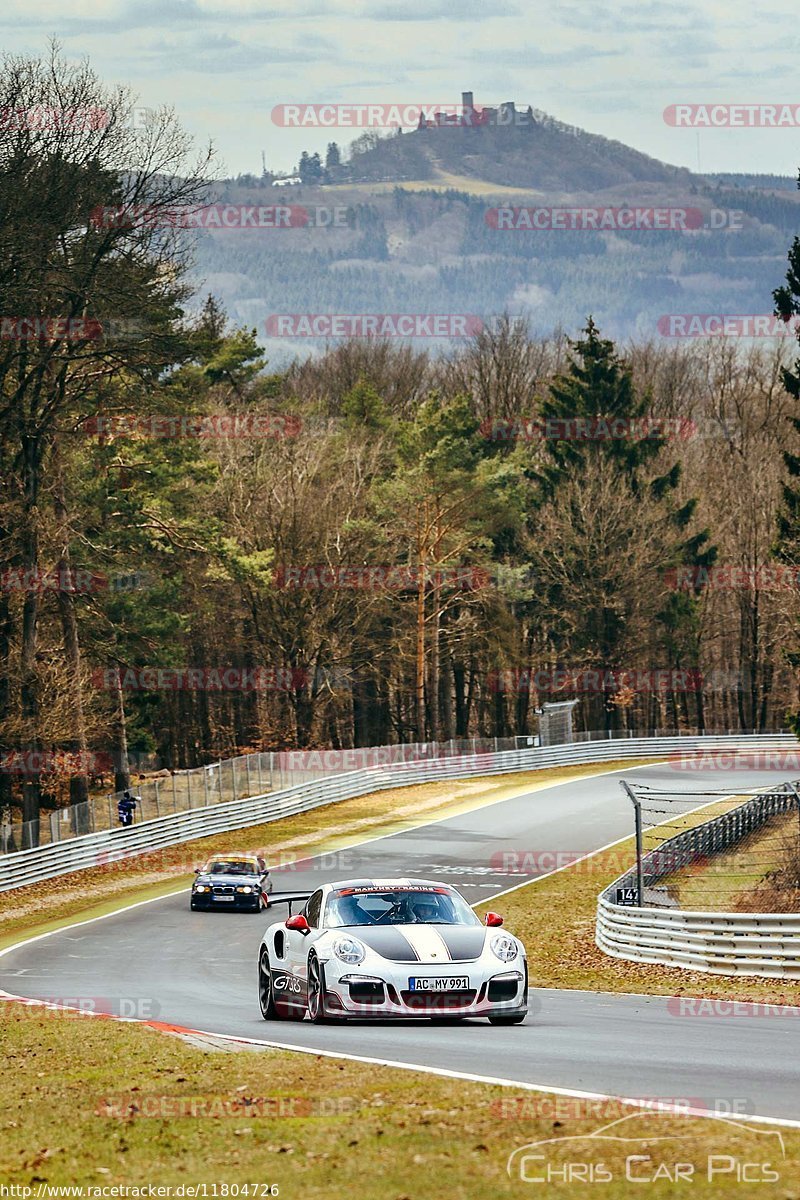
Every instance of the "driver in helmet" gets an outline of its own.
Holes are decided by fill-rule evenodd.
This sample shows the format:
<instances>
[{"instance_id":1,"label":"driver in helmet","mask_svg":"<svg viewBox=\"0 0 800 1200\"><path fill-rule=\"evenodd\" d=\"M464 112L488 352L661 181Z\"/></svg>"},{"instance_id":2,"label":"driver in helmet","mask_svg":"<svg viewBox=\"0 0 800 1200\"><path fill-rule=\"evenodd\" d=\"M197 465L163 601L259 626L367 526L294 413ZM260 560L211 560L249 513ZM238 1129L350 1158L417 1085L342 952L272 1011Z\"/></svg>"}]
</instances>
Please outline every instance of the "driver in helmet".
<instances>
[{"instance_id":1,"label":"driver in helmet","mask_svg":"<svg viewBox=\"0 0 800 1200\"><path fill-rule=\"evenodd\" d=\"M338 896L335 903L334 920L341 926L353 926L373 924L374 918L359 902L356 896L352 895Z\"/></svg>"},{"instance_id":2,"label":"driver in helmet","mask_svg":"<svg viewBox=\"0 0 800 1200\"><path fill-rule=\"evenodd\" d=\"M440 920L440 914L438 905L433 897L423 895L413 899L410 903L410 909L413 919L417 923L431 923Z\"/></svg>"}]
</instances>

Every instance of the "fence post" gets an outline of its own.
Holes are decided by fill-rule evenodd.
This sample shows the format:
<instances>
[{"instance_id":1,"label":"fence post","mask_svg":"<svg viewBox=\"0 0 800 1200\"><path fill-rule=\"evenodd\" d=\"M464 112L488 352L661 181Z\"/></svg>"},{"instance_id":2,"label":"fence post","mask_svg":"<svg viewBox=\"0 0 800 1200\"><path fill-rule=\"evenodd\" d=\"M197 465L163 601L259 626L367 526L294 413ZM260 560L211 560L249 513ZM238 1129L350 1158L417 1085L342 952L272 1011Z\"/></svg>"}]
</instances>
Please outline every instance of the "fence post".
<instances>
[{"instance_id":1,"label":"fence post","mask_svg":"<svg viewBox=\"0 0 800 1200\"><path fill-rule=\"evenodd\" d=\"M186 772L188 802L188 808L190 811L193 807L192 800L192 777L194 773L193 769Z\"/></svg>"},{"instance_id":2,"label":"fence post","mask_svg":"<svg viewBox=\"0 0 800 1200\"><path fill-rule=\"evenodd\" d=\"M155 790L155 796L156 816L159 817L160 815L160 801L159 790L160 782L157 778L154 780Z\"/></svg>"},{"instance_id":3,"label":"fence post","mask_svg":"<svg viewBox=\"0 0 800 1200\"><path fill-rule=\"evenodd\" d=\"M253 793L252 788L250 762L250 755L246 755L245 758L246 775L247 783L247 792L248 796L252 796Z\"/></svg>"},{"instance_id":4,"label":"fence post","mask_svg":"<svg viewBox=\"0 0 800 1200\"><path fill-rule=\"evenodd\" d=\"M262 794L264 790L263 785L262 769L261 756L261 751L256 756L258 770L259 790L259 794Z\"/></svg>"},{"instance_id":5,"label":"fence post","mask_svg":"<svg viewBox=\"0 0 800 1200\"><path fill-rule=\"evenodd\" d=\"M621 786L632 802L634 810L636 845L637 898L638 907L643 907L643 878L642 855L642 828L641 805L630 786L623 779Z\"/></svg>"},{"instance_id":6,"label":"fence post","mask_svg":"<svg viewBox=\"0 0 800 1200\"><path fill-rule=\"evenodd\" d=\"M177 803L176 780L176 774L173 768L172 775L172 783L173 805L173 812L177 812Z\"/></svg>"}]
</instances>

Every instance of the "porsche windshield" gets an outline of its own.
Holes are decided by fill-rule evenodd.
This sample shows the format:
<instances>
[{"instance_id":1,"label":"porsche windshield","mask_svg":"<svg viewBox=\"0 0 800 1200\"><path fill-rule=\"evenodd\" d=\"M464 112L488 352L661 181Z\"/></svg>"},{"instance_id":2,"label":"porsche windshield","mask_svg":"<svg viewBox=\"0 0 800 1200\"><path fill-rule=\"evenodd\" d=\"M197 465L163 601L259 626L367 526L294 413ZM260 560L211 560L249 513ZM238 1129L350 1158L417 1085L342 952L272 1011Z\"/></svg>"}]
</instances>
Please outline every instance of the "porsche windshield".
<instances>
[{"instance_id":1,"label":"porsche windshield","mask_svg":"<svg viewBox=\"0 0 800 1200\"><path fill-rule=\"evenodd\" d=\"M458 924L479 925L480 922L465 900L459 895L445 888L373 889L348 888L332 893L327 902L325 924L328 928L399 924Z\"/></svg>"}]
</instances>

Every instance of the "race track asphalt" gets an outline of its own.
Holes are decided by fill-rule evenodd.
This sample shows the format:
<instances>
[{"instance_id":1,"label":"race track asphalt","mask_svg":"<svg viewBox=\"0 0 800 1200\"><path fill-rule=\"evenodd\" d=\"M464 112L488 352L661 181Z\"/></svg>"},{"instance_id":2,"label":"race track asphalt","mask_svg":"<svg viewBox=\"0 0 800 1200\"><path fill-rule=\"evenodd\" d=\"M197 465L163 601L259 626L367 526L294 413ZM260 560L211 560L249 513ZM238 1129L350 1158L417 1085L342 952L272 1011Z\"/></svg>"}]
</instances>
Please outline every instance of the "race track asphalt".
<instances>
[{"instance_id":1,"label":"race track asphalt","mask_svg":"<svg viewBox=\"0 0 800 1200\"><path fill-rule=\"evenodd\" d=\"M425 1021L314 1026L306 1022L262 1022L258 1009L255 980L256 954L265 923L285 917L285 908L268 914L189 913L188 892L153 901L16 948L0 957L0 987L11 994L73 1004L89 997L116 1012L206 1031L539 1085L627 1097L685 1099L697 1107L800 1119L800 1062L797 1055L800 1016L681 1015L669 998L532 989L527 1023L516 1027L492 1027L477 1021L442 1026ZM570 856L599 848L632 833L631 806L619 787L620 777L679 790L708 787L733 792L781 781L772 771L678 771L666 764L563 783L375 840L274 873L276 892L310 891L321 882L351 877L407 875L445 880L459 887L473 904L553 868L558 854ZM714 996L714 978L686 973L685 992Z\"/></svg>"}]
</instances>

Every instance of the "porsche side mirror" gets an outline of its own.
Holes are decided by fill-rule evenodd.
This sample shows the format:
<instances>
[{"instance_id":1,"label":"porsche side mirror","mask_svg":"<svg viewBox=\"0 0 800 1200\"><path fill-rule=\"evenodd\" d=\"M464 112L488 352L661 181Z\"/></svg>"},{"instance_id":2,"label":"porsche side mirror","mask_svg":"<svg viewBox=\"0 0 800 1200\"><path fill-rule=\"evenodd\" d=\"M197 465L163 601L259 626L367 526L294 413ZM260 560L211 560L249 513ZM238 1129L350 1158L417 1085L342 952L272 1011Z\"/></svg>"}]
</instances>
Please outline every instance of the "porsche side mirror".
<instances>
[{"instance_id":1,"label":"porsche side mirror","mask_svg":"<svg viewBox=\"0 0 800 1200\"><path fill-rule=\"evenodd\" d=\"M310 927L306 918L303 914L298 914L288 918L284 924L287 929L299 931L304 935L310 933Z\"/></svg>"},{"instance_id":2,"label":"porsche side mirror","mask_svg":"<svg viewBox=\"0 0 800 1200\"><path fill-rule=\"evenodd\" d=\"M485 919L485 924L489 927L499 927L503 925L503 916L493 912L487 912Z\"/></svg>"}]
</instances>

